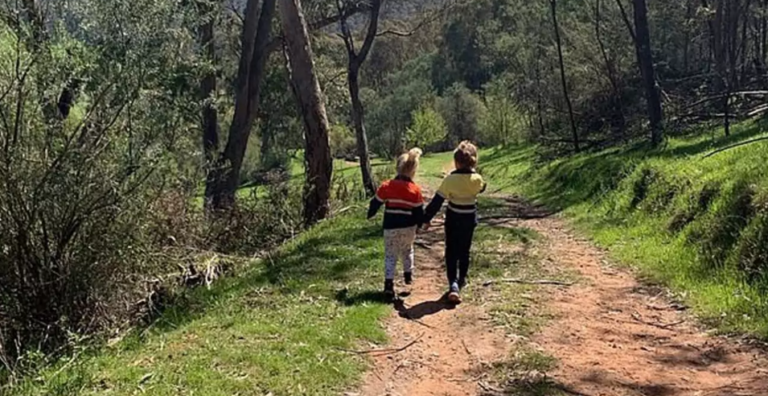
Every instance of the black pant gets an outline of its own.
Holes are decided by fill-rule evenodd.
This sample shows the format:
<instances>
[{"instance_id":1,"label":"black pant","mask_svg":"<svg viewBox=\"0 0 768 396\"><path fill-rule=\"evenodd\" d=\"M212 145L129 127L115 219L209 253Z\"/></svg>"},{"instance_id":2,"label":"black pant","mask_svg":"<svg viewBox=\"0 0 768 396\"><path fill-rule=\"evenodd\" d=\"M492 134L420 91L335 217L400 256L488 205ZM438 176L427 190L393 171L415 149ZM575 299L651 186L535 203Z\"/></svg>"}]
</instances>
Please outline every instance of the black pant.
<instances>
[{"instance_id":1,"label":"black pant","mask_svg":"<svg viewBox=\"0 0 768 396\"><path fill-rule=\"evenodd\" d=\"M449 287L461 280L466 280L470 263L470 251L474 232L477 222L476 214L459 214L448 210L446 217L445 229L446 239L445 257Z\"/></svg>"}]
</instances>

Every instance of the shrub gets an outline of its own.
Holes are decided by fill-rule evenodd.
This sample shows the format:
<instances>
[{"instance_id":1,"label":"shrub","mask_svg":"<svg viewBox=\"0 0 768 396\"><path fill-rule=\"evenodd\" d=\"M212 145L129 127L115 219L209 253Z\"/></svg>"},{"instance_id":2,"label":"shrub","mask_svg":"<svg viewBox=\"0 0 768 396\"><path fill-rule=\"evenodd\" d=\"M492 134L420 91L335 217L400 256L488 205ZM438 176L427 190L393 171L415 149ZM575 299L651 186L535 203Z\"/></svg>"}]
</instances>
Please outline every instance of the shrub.
<instances>
[{"instance_id":1,"label":"shrub","mask_svg":"<svg viewBox=\"0 0 768 396\"><path fill-rule=\"evenodd\" d=\"M356 153L356 139L355 134L347 125L336 124L331 127L330 134L330 143L332 155L335 158L347 158L354 157Z\"/></svg>"},{"instance_id":2,"label":"shrub","mask_svg":"<svg viewBox=\"0 0 768 396\"><path fill-rule=\"evenodd\" d=\"M445 140L447 133L447 128L444 120L441 115L428 105L422 105L422 107L412 113L412 123L407 132L407 147L419 147L428 150L435 150L440 148L441 143Z\"/></svg>"},{"instance_id":3,"label":"shrub","mask_svg":"<svg viewBox=\"0 0 768 396\"><path fill-rule=\"evenodd\" d=\"M87 19L89 43L99 42L98 49L69 36L66 30L55 27L45 43L29 46L33 39L24 27L12 32L0 26L0 196L0 299L0 361L10 368L28 349L39 349L41 353L62 352L71 339L70 335L98 330L120 320L133 287L146 281L147 268L164 263L151 253L169 242L173 221L158 229L153 222L159 204L171 190L189 198L190 182L200 176L187 168L198 161L197 141L189 138L195 110L183 96L187 94L188 58L183 48L191 48L194 37L175 29L181 17L169 2L140 3L117 1L70 8L73 18ZM66 113L57 101L65 93L73 98L71 109ZM121 35L115 34L114 15L121 15ZM124 37L131 37L131 46L125 46Z\"/></svg>"}]
</instances>

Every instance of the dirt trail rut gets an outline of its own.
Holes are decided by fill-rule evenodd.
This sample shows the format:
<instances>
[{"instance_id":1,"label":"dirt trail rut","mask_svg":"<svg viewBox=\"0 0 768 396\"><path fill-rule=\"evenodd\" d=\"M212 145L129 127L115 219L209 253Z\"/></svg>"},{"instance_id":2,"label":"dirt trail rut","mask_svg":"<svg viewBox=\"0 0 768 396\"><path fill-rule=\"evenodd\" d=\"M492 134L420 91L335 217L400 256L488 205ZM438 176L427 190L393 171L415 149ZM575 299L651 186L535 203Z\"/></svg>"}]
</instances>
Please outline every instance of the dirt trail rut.
<instances>
[{"instance_id":1,"label":"dirt trail rut","mask_svg":"<svg viewBox=\"0 0 768 396\"><path fill-rule=\"evenodd\" d=\"M493 323L484 308L468 302L453 309L440 302L446 284L442 261L442 224L436 224L432 233L419 236L418 240L427 242L417 248L418 274L411 293L385 323L394 348L411 345L401 352L373 358L373 366L360 390L349 394L366 396L481 395L698 396L735 396L768 395L768 362L765 352L748 342L711 336L698 327L682 306L669 300L663 291L641 285L628 272L609 267L602 252L570 232L563 221L517 199L506 198L508 206L504 215L486 219L496 226L531 228L543 236L541 262L578 275L579 281L571 287L541 287L546 296L545 311L553 316L529 341L530 345L557 359L557 367L546 375L548 393L521 391L524 387L490 383L484 372L490 364L504 361L515 348L515 342Z\"/></svg>"}]
</instances>

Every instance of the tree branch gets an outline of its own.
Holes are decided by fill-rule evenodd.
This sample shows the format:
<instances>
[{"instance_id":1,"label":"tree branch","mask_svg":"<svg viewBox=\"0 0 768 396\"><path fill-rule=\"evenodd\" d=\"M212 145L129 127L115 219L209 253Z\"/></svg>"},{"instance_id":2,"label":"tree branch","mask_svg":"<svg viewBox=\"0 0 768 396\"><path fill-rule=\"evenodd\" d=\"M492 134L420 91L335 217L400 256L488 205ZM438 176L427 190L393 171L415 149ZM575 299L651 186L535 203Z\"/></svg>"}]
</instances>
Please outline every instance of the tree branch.
<instances>
[{"instance_id":1,"label":"tree branch","mask_svg":"<svg viewBox=\"0 0 768 396\"><path fill-rule=\"evenodd\" d=\"M631 37L636 46L637 41L637 37L632 24L630 20L623 4L621 0L615 0L620 10L622 17Z\"/></svg>"},{"instance_id":2,"label":"tree branch","mask_svg":"<svg viewBox=\"0 0 768 396\"><path fill-rule=\"evenodd\" d=\"M348 53L349 58L353 60L357 58L357 54L355 48L354 39L352 34L347 24L347 20L346 13L344 9L343 0L337 0L337 7L338 11L340 28L341 32L340 36L343 40Z\"/></svg>"},{"instance_id":3,"label":"tree branch","mask_svg":"<svg viewBox=\"0 0 768 396\"><path fill-rule=\"evenodd\" d=\"M425 26L428 25L437 20L441 17L448 11L456 7L458 3L453 2L449 4L435 12L431 15L423 19L413 28L409 31L404 32L400 31L391 30L389 29L378 33L377 36L391 35L401 37L409 37Z\"/></svg>"},{"instance_id":4,"label":"tree branch","mask_svg":"<svg viewBox=\"0 0 768 396\"><path fill-rule=\"evenodd\" d=\"M343 14L336 14L328 16L322 18L308 23L308 28L310 32L322 29L340 21L343 18L348 18L371 9L367 4L356 4L355 6L347 8ZM272 53L282 48L283 36L281 35L271 40L267 47L268 53Z\"/></svg>"},{"instance_id":5,"label":"tree branch","mask_svg":"<svg viewBox=\"0 0 768 396\"><path fill-rule=\"evenodd\" d=\"M374 41L377 36L378 26L382 0L372 0L371 14L367 33L363 45L357 57L358 64L364 62L368 55L372 47Z\"/></svg>"}]
</instances>

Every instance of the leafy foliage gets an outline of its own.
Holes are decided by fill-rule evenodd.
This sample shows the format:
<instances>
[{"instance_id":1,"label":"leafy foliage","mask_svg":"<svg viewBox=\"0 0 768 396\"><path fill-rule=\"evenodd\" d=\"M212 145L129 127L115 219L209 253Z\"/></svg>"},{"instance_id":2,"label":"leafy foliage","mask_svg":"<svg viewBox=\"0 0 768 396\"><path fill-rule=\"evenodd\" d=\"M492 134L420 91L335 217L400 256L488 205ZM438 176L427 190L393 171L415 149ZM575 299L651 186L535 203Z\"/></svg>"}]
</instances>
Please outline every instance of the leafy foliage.
<instances>
[{"instance_id":1,"label":"leafy foliage","mask_svg":"<svg viewBox=\"0 0 768 396\"><path fill-rule=\"evenodd\" d=\"M407 133L408 146L413 147L435 148L436 146L441 145L445 138L447 133L447 127L445 121L439 113L429 106L424 106L412 113L412 124Z\"/></svg>"}]
</instances>

